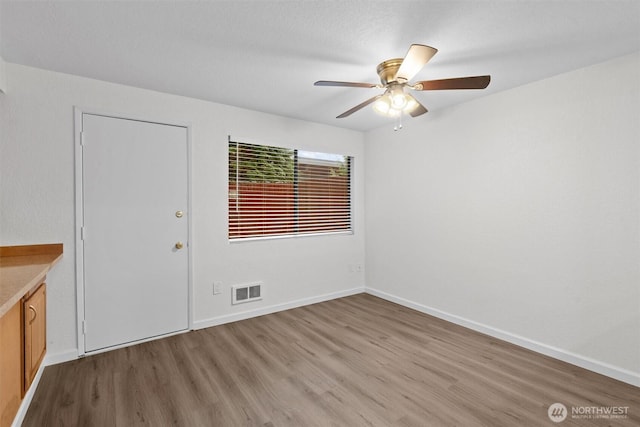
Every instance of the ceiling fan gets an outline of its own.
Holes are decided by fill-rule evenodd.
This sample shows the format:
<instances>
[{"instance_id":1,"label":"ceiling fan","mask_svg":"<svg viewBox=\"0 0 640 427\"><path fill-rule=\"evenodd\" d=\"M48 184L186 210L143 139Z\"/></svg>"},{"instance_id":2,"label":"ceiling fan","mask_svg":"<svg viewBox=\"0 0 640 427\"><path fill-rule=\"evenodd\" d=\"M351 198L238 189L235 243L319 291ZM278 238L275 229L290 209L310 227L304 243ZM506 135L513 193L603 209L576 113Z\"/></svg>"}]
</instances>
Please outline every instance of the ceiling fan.
<instances>
[{"instance_id":1,"label":"ceiling fan","mask_svg":"<svg viewBox=\"0 0 640 427\"><path fill-rule=\"evenodd\" d=\"M320 80L314 83L315 86L331 86L386 89L383 94L379 94L365 101L337 116L336 118L344 118L372 103L375 111L384 115L398 118L404 113L417 117L427 112L426 108L410 94L405 92L405 88L418 91L435 90L480 89L486 88L490 82L490 76L486 75L423 81L419 81L413 84L408 83L437 52L437 49L426 45L412 44L409 49L404 59L400 58L386 60L377 66L377 72L381 80L380 84Z\"/></svg>"}]
</instances>

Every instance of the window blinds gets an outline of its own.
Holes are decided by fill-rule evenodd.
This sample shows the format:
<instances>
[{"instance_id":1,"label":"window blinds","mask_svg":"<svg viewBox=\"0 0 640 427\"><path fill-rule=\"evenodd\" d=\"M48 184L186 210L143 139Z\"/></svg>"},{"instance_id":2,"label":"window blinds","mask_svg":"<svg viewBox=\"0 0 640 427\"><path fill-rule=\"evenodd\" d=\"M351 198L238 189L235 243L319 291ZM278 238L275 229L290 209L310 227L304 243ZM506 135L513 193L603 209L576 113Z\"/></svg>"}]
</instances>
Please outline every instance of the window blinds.
<instances>
[{"instance_id":1,"label":"window blinds","mask_svg":"<svg viewBox=\"0 0 640 427\"><path fill-rule=\"evenodd\" d=\"M345 156L229 141L229 239L253 238L257 237L344 232L351 231L351 157Z\"/></svg>"}]
</instances>

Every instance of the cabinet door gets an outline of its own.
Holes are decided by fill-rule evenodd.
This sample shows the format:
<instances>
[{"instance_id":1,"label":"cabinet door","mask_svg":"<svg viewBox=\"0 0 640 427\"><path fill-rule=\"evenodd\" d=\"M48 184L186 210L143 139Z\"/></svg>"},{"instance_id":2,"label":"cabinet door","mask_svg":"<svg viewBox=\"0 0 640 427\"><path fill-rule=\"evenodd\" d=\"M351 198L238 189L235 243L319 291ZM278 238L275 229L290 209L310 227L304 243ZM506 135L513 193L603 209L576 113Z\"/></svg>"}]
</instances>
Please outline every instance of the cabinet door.
<instances>
[{"instance_id":1,"label":"cabinet door","mask_svg":"<svg viewBox=\"0 0 640 427\"><path fill-rule=\"evenodd\" d=\"M24 388L25 392L29 387L45 354L46 348L46 285L43 283L37 290L26 298L23 304L24 322L24 369L25 379Z\"/></svg>"}]
</instances>

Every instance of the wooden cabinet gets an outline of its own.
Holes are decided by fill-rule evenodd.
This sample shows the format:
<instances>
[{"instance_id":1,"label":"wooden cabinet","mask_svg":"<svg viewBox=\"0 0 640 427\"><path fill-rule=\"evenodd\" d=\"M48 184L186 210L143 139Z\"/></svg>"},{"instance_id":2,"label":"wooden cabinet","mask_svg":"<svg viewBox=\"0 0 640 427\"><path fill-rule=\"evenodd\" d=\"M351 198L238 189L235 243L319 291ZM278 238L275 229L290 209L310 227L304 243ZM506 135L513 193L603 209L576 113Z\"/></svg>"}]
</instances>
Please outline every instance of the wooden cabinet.
<instances>
[{"instance_id":1,"label":"wooden cabinet","mask_svg":"<svg viewBox=\"0 0 640 427\"><path fill-rule=\"evenodd\" d=\"M36 290L27 294L23 300L23 311L24 351L24 382L23 393L26 392L31 384L44 357L46 350L46 283L41 283Z\"/></svg>"},{"instance_id":2,"label":"wooden cabinet","mask_svg":"<svg viewBox=\"0 0 640 427\"><path fill-rule=\"evenodd\" d=\"M44 357L46 349L46 286L44 282L28 293L6 313L0 319L0 427L10 426L25 394L31 384Z\"/></svg>"},{"instance_id":3,"label":"wooden cabinet","mask_svg":"<svg viewBox=\"0 0 640 427\"><path fill-rule=\"evenodd\" d=\"M0 317L0 427L7 427L11 425L21 403L23 393L22 378L22 352L23 344L21 330L21 306L18 302L6 313Z\"/></svg>"},{"instance_id":4,"label":"wooden cabinet","mask_svg":"<svg viewBox=\"0 0 640 427\"><path fill-rule=\"evenodd\" d=\"M0 246L0 422L0 427L7 427L11 426L27 392L32 384L44 357L46 349L46 273L62 258L63 250L62 244L46 244L42 245Z\"/></svg>"}]
</instances>

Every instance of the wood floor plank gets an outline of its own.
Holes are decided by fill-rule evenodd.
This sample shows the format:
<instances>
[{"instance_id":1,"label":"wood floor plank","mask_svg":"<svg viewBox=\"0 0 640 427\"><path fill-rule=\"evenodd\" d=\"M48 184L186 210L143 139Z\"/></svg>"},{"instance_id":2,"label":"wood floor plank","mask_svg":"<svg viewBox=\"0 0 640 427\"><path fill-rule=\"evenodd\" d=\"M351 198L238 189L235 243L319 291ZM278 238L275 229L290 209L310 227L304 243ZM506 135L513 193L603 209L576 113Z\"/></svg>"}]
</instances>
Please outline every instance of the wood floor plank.
<instances>
[{"instance_id":1,"label":"wood floor plank","mask_svg":"<svg viewBox=\"0 0 640 427\"><path fill-rule=\"evenodd\" d=\"M361 294L174 336L105 353L46 368L22 426L286 426L595 426L640 426L640 389L632 386L366 294ZM551 423L547 414L548 407L556 401L570 407L629 407L626 419L568 418L560 424Z\"/></svg>"}]
</instances>

